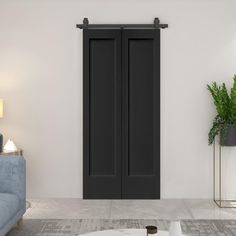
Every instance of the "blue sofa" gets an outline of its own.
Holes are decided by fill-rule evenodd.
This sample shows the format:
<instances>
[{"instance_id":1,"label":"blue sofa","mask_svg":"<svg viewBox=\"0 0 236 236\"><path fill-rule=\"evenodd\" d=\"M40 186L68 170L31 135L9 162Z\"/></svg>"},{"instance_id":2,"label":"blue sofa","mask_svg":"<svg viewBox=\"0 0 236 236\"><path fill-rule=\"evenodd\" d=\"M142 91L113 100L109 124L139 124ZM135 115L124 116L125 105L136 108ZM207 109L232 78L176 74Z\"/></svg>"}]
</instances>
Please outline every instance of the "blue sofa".
<instances>
[{"instance_id":1,"label":"blue sofa","mask_svg":"<svg viewBox=\"0 0 236 236\"><path fill-rule=\"evenodd\" d=\"M0 156L0 236L4 236L8 231L22 219L22 217L26 210L26 173L25 168L26 170L25 162L24 158L19 156Z\"/></svg>"}]
</instances>

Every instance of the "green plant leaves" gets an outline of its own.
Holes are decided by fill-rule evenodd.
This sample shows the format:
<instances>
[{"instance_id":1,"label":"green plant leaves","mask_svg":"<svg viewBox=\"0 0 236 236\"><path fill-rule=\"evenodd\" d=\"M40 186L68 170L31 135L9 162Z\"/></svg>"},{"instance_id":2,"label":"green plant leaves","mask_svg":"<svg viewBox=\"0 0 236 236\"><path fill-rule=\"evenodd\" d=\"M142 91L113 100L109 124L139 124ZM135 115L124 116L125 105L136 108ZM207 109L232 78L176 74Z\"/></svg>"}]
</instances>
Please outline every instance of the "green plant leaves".
<instances>
[{"instance_id":1,"label":"green plant leaves","mask_svg":"<svg viewBox=\"0 0 236 236\"><path fill-rule=\"evenodd\" d=\"M215 137L219 134L220 134L220 133L222 129L223 124L224 126L224 120L222 120L222 118L218 115L214 118L213 123L208 135L208 144L211 145L214 141Z\"/></svg>"},{"instance_id":2,"label":"green plant leaves","mask_svg":"<svg viewBox=\"0 0 236 236\"><path fill-rule=\"evenodd\" d=\"M234 75L233 81L234 79L233 87L231 89L230 97L231 101L231 105L230 107L231 113L231 117L232 121L231 122L235 124L236 122L236 75Z\"/></svg>"},{"instance_id":3,"label":"green plant leaves","mask_svg":"<svg viewBox=\"0 0 236 236\"><path fill-rule=\"evenodd\" d=\"M233 86L230 91L230 96L229 96L225 83L222 83L222 85L216 85L218 84L214 81L211 85L207 85L207 88L212 96L216 108L217 114L218 115L214 118L213 123L208 135L208 143L211 144L213 143L216 136L221 133L225 134L230 124L236 124L236 75L234 75L233 79L234 81Z\"/></svg>"},{"instance_id":4,"label":"green plant leaves","mask_svg":"<svg viewBox=\"0 0 236 236\"><path fill-rule=\"evenodd\" d=\"M219 86L215 83L217 82L213 82L211 86L209 85L207 85L207 87L211 94L213 98L216 109L218 113L221 118L227 120L230 115L230 99L225 85L223 82L222 86Z\"/></svg>"}]
</instances>

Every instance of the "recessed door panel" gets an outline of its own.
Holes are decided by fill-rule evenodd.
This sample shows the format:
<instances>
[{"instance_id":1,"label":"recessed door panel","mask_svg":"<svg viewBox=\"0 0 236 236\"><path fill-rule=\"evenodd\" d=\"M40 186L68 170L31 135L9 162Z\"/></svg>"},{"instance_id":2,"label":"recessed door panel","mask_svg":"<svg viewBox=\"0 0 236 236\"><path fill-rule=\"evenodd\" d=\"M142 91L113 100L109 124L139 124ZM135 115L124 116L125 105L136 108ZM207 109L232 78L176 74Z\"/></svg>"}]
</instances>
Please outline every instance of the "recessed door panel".
<instances>
[{"instance_id":1,"label":"recessed door panel","mask_svg":"<svg viewBox=\"0 0 236 236\"><path fill-rule=\"evenodd\" d=\"M153 39L130 39L128 42L129 57L128 62L129 66L128 83L128 130L128 140L129 144L128 149L128 172L129 176L146 175L153 175L153 165L154 167L153 158L153 43Z\"/></svg>"},{"instance_id":2,"label":"recessed door panel","mask_svg":"<svg viewBox=\"0 0 236 236\"><path fill-rule=\"evenodd\" d=\"M116 43L114 39L90 39L90 111L90 153L89 157L90 167L90 176L98 176L105 175L103 176L115 175L115 171L116 153L115 154L116 139L115 135L116 131L115 119L116 115L116 107L117 107L115 95L115 88L117 84L115 71L116 67L116 60L115 56L116 52Z\"/></svg>"}]
</instances>

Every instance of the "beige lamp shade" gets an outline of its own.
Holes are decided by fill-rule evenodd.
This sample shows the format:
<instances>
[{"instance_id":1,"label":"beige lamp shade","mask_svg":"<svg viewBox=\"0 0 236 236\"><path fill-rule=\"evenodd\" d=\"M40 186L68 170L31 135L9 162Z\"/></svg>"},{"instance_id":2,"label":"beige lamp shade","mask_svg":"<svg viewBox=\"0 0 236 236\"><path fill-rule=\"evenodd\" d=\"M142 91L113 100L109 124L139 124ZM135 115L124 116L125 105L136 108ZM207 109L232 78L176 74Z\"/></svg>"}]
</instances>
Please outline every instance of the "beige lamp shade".
<instances>
[{"instance_id":1,"label":"beige lamp shade","mask_svg":"<svg viewBox=\"0 0 236 236\"><path fill-rule=\"evenodd\" d=\"M3 116L3 101L4 100L0 99L0 118L4 117Z\"/></svg>"}]
</instances>

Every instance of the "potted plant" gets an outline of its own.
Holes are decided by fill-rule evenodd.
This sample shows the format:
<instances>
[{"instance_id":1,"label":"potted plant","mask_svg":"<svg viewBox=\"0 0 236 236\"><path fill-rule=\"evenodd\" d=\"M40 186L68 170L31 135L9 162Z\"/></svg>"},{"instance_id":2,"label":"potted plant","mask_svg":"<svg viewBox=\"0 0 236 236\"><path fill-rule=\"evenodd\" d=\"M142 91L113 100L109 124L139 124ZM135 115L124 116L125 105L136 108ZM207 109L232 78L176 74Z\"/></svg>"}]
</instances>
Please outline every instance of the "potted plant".
<instances>
[{"instance_id":1,"label":"potted plant","mask_svg":"<svg viewBox=\"0 0 236 236\"><path fill-rule=\"evenodd\" d=\"M213 143L217 135L220 135L220 141L222 146L236 146L236 75L234 75L233 80L233 86L230 90L229 94L225 84L226 83L222 83L222 85L218 85L214 81L211 85L207 85L207 88L211 94L216 108L217 114L213 121L213 123L208 135L208 141L209 145Z\"/></svg>"}]
</instances>

